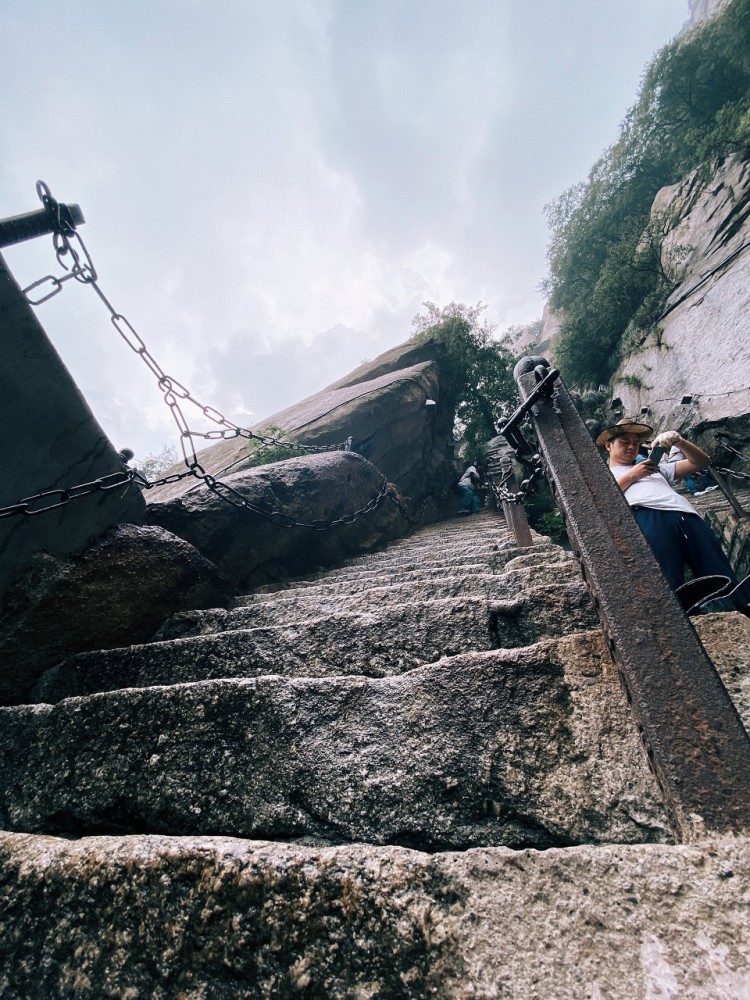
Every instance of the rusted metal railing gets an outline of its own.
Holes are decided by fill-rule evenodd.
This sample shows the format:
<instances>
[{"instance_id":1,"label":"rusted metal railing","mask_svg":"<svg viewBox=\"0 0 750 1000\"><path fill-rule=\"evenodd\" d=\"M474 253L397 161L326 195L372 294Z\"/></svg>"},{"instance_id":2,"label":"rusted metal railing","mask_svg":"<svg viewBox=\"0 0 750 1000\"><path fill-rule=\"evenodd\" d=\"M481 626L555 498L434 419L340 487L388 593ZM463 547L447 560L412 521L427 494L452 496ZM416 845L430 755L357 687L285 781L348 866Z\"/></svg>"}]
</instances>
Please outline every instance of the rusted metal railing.
<instances>
[{"instance_id":1,"label":"rusted metal railing","mask_svg":"<svg viewBox=\"0 0 750 1000\"><path fill-rule=\"evenodd\" d=\"M487 477L492 497L496 506L502 511L516 543L521 548L528 547L533 544L530 527L524 506L519 498L523 496L513 464L512 455L502 454L496 449L489 449L485 454L488 466Z\"/></svg>"},{"instance_id":2,"label":"rusted metal railing","mask_svg":"<svg viewBox=\"0 0 750 1000\"><path fill-rule=\"evenodd\" d=\"M543 358L523 358L514 372L521 397L533 422L546 472L566 523L567 532L596 606L610 653L617 668L650 764L661 789L675 837L685 841L694 838L701 829L723 832L750 828L750 739L717 672L667 582L616 481L601 458L565 388ZM541 383L550 391L539 392Z\"/></svg>"}]
</instances>

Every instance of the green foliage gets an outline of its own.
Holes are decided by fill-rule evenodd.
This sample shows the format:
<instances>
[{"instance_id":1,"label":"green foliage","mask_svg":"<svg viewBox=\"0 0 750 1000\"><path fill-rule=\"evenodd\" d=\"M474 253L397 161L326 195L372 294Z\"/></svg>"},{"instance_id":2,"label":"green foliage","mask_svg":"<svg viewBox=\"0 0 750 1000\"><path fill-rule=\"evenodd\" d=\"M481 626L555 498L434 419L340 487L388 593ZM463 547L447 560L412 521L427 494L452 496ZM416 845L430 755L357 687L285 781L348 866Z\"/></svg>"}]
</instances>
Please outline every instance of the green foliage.
<instances>
[{"instance_id":1,"label":"green foliage","mask_svg":"<svg viewBox=\"0 0 750 1000\"><path fill-rule=\"evenodd\" d=\"M486 307L480 303L473 307L454 302L441 309L431 302L424 302L425 312L417 315L413 321L414 334L412 340L416 343L432 340L437 346L446 394L454 407L456 419L455 432L457 440L463 437L468 443L467 459L475 457L481 452L482 445L497 434L495 422L508 415L516 404L517 392L512 373L515 360L506 346L494 338L494 328L483 316Z\"/></svg>"},{"instance_id":2,"label":"green foliage","mask_svg":"<svg viewBox=\"0 0 750 1000\"><path fill-rule=\"evenodd\" d=\"M148 452L142 462L136 460L134 464L140 474L149 481L154 481L165 471L178 463L181 457L176 446L165 442L157 452Z\"/></svg>"},{"instance_id":3,"label":"green foliage","mask_svg":"<svg viewBox=\"0 0 750 1000\"><path fill-rule=\"evenodd\" d=\"M265 444L263 442L251 439L248 445L249 466L254 467L272 464L281 461L306 454L305 450L292 446ZM282 429L274 425L266 425L257 433L262 436L273 438L280 441L284 441L286 432Z\"/></svg>"},{"instance_id":4,"label":"green foliage","mask_svg":"<svg viewBox=\"0 0 750 1000\"><path fill-rule=\"evenodd\" d=\"M646 329L656 322L675 283L685 248L674 248L668 256L664 252L664 238L674 223L670 218L649 216L654 197L661 187L678 182L693 169L705 168L732 153L750 156L750 0L736 0L719 16L661 50L646 71L638 99L622 123L619 140L602 154L584 183L575 184L545 209L552 236L548 249L549 275L545 285L552 307L565 315L558 351L559 364L568 382L605 382L620 360L626 330Z\"/></svg>"},{"instance_id":5,"label":"green foliage","mask_svg":"<svg viewBox=\"0 0 750 1000\"><path fill-rule=\"evenodd\" d=\"M546 535L555 543L561 545L569 544L568 536L562 516L558 510L554 510L543 514L536 518L536 523L532 526L540 533Z\"/></svg>"},{"instance_id":6,"label":"green foliage","mask_svg":"<svg viewBox=\"0 0 750 1000\"><path fill-rule=\"evenodd\" d=\"M636 391L639 391L645 388L650 388L644 384L643 380L637 375L631 374L619 376L619 380L630 388Z\"/></svg>"}]
</instances>

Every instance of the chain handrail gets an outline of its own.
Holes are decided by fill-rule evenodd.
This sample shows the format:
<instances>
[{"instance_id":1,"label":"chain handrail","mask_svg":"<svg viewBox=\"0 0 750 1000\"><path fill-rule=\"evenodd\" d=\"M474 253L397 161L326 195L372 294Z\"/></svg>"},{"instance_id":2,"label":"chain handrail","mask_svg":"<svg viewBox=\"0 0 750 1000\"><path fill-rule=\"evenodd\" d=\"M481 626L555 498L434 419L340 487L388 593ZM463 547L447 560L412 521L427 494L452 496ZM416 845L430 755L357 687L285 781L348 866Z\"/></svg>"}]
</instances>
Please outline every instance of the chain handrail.
<instances>
[{"instance_id":1,"label":"chain handrail","mask_svg":"<svg viewBox=\"0 0 750 1000\"><path fill-rule=\"evenodd\" d=\"M98 275L91 256L72 221L68 218L43 181L38 181L36 189L53 227L53 243L58 263L68 273L61 277L47 275L21 290L31 305L40 305L61 291L64 282L73 278L83 284L91 286L109 313L111 322L126 344L139 356L153 374L180 432L181 445L186 464L202 471L198 461L192 439L225 440L240 437L257 441L266 446L276 446L316 453L351 450L352 437L333 445L310 445L256 433L229 420L217 409L200 401L178 379L166 374L130 321L113 306L98 284ZM191 403L209 420L221 426L223 430L200 432L192 430L183 414L178 399ZM34 299L29 294L33 289L41 287L47 283L53 284L52 290L40 298ZM189 440L189 452L185 443Z\"/></svg>"},{"instance_id":2,"label":"chain handrail","mask_svg":"<svg viewBox=\"0 0 750 1000\"><path fill-rule=\"evenodd\" d=\"M717 446L738 457L742 462L747 464L750 460L736 449L729 445L724 440L720 439L717 442Z\"/></svg>"},{"instance_id":3,"label":"chain handrail","mask_svg":"<svg viewBox=\"0 0 750 1000\"><path fill-rule=\"evenodd\" d=\"M133 481L146 490L194 476L193 470L167 476L155 481L149 481L136 469L128 468L90 482L70 487L45 491L23 499L15 504L0 509L0 519L16 516L30 517L67 506L70 502L98 492L106 492L122 486L128 488ZM333 519L318 519L310 522L298 520L279 510L270 510L250 501L234 488L207 474L203 477L207 487L223 499L233 504L265 518L277 526L307 528L320 531L351 523L375 510L386 497L396 506L405 518L411 520L409 513L391 489L387 480L383 476L379 490L364 506L353 512Z\"/></svg>"},{"instance_id":4,"label":"chain handrail","mask_svg":"<svg viewBox=\"0 0 750 1000\"><path fill-rule=\"evenodd\" d=\"M715 466L716 471L724 475L744 481L750 480L750 474L726 468Z\"/></svg>"},{"instance_id":5,"label":"chain handrail","mask_svg":"<svg viewBox=\"0 0 750 1000\"><path fill-rule=\"evenodd\" d=\"M271 511L249 501L238 491L207 472L199 462L193 439L228 440L238 437L256 441L267 447L283 447L308 453L352 451L353 437L335 445L310 445L256 433L229 420L217 409L198 400L179 380L165 373L129 320L115 309L98 284L98 275L92 259L67 209L54 198L45 182L37 181L36 191L49 218L56 258L65 272L64 276L47 275L25 287L22 292L31 306L39 306L63 290L64 283L71 279L92 287L110 315L111 322L124 341L142 360L153 374L180 433L180 443L187 471L150 482L134 469L126 469L89 483L38 493L0 510L0 517L29 516L66 506L71 500L78 499L97 491L113 489L136 481L143 489L150 489L191 476L202 482L220 499L257 514L280 526L325 530L354 521L377 508L385 497L389 498L407 518L411 519L403 505L390 489L387 480L383 477L378 493L356 511L331 520L321 519L310 522L299 521L280 511ZM193 404L207 419L223 428L204 432L192 431L180 405L180 400ZM30 293L51 284L51 290L36 299ZM40 507L33 506L48 499L55 500Z\"/></svg>"},{"instance_id":6,"label":"chain handrail","mask_svg":"<svg viewBox=\"0 0 750 1000\"><path fill-rule=\"evenodd\" d=\"M39 493L21 500L15 504L0 509L0 519L13 516L33 516L66 506L70 501L82 498L96 492L106 492L122 486L129 486L136 476L135 470L123 470L100 478L91 482L62 489L56 489ZM35 505L48 500L52 501L42 506ZM51 498L57 498L54 503Z\"/></svg>"},{"instance_id":7,"label":"chain handrail","mask_svg":"<svg viewBox=\"0 0 750 1000\"><path fill-rule=\"evenodd\" d=\"M497 482L491 470L487 473L487 480L494 497L499 504L505 503L522 504L529 495L534 492L536 481L545 474L540 454L534 454L530 460L533 467L531 473L521 482L519 490L511 491L504 484L513 476L513 469L509 469L501 480Z\"/></svg>"}]
</instances>

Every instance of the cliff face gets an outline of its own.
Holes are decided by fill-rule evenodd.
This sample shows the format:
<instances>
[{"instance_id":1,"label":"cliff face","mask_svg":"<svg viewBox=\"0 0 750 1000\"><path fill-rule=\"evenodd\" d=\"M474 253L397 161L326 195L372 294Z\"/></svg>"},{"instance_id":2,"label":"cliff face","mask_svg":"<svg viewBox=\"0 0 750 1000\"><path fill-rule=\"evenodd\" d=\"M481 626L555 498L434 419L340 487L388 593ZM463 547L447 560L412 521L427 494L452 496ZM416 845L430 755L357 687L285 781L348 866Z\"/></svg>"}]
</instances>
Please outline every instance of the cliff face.
<instances>
[{"instance_id":1,"label":"cliff face","mask_svg":"<svg viewBox=\"0 0 750 1000\"><path fill-rule=\"evenodd\" d=\"M659 321L650 331L631 332L633 345L616 370L609 385L614 399L620 398L623 415L644 417L656 430L673 429L701 438L710 451L715 448L718 433L741 448L750 440L750 314L750 162L732 156L718 165L708 179L697 169L678 184L663 188L654 199L652 214L668 226L662 249L662 264L676 284ZM563 317L545 308L543 331L538 344L524 346L527 353L543 353L555 363L555 347Z\"/></svg>"},{"instance_id":2,"label":"cliff face","mask_svg":"<svg viewBox=\"0 0 750 1000\"><path fill-rule=\"evenodd\" d=\"M727 7L731 0L690 0L690 17L689 26L691 27L708 20L718 14Z\"/></svg>"},{"instance_id":3,"label":"cliff face","mask_svg":"<svg viewBox=\"0 0 750 1000\"><path fill-rule=\"evenodd\" d=\"M370 462L407 497L418 505L429 493L439 493L452 476L452 441L453 407L443 392L435 345L429 341L423 344L404 343L367 362L345 377L306 399L268 417L252 429L257 433L269 433L305 445L334 445L352 437L352 449ZM219 442L199 452L198 459L205 470L215 476L238 473L252 465L247 440L240 437ZM194 488L194 483L188 480L157 488L149 492L147 499L152 506L172 500ZM181 463L167 473L185 471Z\"/></svg>"},{"instance_id":4,"label":"cliff face","mask_svg":"<svg viewBox=\"0 0 750 1000\"><path fill-rule=\"evenodd\" d=\"M678 280L660 322L622 362L612 381L614 395L622 399L625 414L637 414L648 406L648 421L660 429L670 427L696 434L717 428L744 439L750 427L750 349L748 308L750 280L750 164L730 157L704 182L696 171L679 184L661 190L655 200L652 213L670 220L661 259Z\"/></svg>"}]
</instances>

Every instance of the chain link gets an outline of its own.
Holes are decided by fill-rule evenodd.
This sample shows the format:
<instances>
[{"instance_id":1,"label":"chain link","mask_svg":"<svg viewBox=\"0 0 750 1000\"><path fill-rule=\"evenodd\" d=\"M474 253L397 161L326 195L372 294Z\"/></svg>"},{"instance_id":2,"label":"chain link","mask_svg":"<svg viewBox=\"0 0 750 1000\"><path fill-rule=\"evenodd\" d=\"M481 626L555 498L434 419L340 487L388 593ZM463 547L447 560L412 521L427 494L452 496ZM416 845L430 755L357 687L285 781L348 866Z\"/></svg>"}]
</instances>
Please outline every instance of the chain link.
<instances>
[{"instance_id":1,"label":"chain link","mask_svg":"<svg viewBox=\"0 0 750 1000\"><path fill-rule=\"evenodd\" d=\"M108 475L91 482L74 486L64 489L57 489L40 493L24 499L13 505L0 509L0 519L13 516L33 516L66 506L70 501L82 498L96 492L106 492L124 486L129 486L137 476L136 471L129 469Z\"/></svg>"},{"instance_id":2,"label":"chain link","mask_svg":"<svg viewBox=\"0 0 750 1000\"><path fill-rule=\"evenodd\" d=\"M535 491L535 486L538 479L545 474L541 456L535 453L530 460L533 467L529 476L522 481L518 491L512 491L505 485L513 474L512 467L508 468L502 479L498 483L492 471L488 472L487 479L494 498L499 507L504 502L520 504Z\"/></svg>"},{"instance_id":3,"label":"chain link","mask_svg":"<svg viewBox=\"0 0 750 1000\"><path fill-rule=\"evenodd\" d=\"M720 439L717 442L717 446L736 456L744 463L748 463L750 460L740 452L736 449L729 445L724 441Z\"/></svg>"},{"instance_id":4,"label":"chain link","mask_svg":"<svg viewBox=\"0 0 750 1000\"><path fill-rule=\"evenodd\" d=\"M232 422L214 407L202 403L178 380L165 373L129 320L114 308L98 284L98 276L91 257L65 207L56 201L45 183L40 180L35 187L50 220L56 257L66 274L60 277L48 275L23 288L23 294L32 306L40 305L61 291L65 282L72 279L91 286L109 313L112 324L124 341L152 372L179 431L181 447L187 471L150 481L135 470L129 469L103 477L91 483L39 493L0 510L0 518L15 516L31 516L66 506L71 501L98 491L110 490L135 481L142 488L148 490L193 476L222 500L257 514L279 526L308 528L319 531L351 523L377 508L386 496L411 520L404 506L390 490L384 477L379 490L361 509L334 519L320 519L309 522L299 521L281 511L270 511L249 501L237 490L206 472L198 460L193 439L226 440L238 437L256 441L267 447L281 447L311 453L351 451L353 438L334 445L309 445L255 433ZM221 430L198 432L191 429L178 400L191 403L210 421L220 426ZM50 285L52 290L36 298L29 294L36 289L43 289Z\"/></svg>"},{"instance_id":5,"label":"chain link","mask_svg":"<svg viewBox=\"0 0 750 1000\"><path fill-rule=\"evenodd\" d=\"M723 475L744 481L750 480L750 474L737 471L726 468L716 467L716 471Z\"/></svg>"},{"instance_id":6,"label":"chain link","mask_svg":"<svg viewBox=\"0 0 750 1000\"><path fill-rule=\"evenodd\" d=\"M212 440L240 437L256 441L266 446L282 447L312 453L351 450L352 438L334 445L310 445L255 433L230 421L217 409L201 402L177 379L166 374L151 353L143 339L127 318L115 309L98 284L98 276L91 257L74 225L65 215L65 206L56 202L44 181L38 181L37 192L54 228L53 239L56 256L61 267L68 273L60 277L48 275L26 287L23 292L30 304L39 305L61 291L64 282L72 278L92 287L109 313L113 326L128 346L138 355L154 376L180 432L186 464L190 467L198 465L192 438ZM199 432L191 430L178 401L183 400L195 406L208 420L223 427L222 431ZM52 290L40 298L34 299L28 293L47 284L52 284ZM189 446L185 446L185 438L191 439Z\"/></svg>"}]
</instances>

